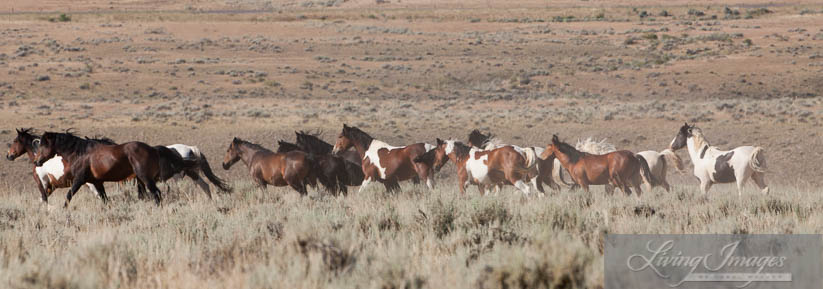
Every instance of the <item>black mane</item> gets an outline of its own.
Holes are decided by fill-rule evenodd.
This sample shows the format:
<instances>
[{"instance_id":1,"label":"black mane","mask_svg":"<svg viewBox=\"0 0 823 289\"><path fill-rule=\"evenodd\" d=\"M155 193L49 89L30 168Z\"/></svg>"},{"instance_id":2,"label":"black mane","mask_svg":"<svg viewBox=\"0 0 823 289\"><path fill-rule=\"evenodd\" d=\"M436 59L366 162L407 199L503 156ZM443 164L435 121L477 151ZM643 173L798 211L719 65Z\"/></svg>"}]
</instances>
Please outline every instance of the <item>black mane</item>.
<instances>
[{"instance_id":1,"label":"black mane","mask_svg":"<svg viewBox=\"0 0 823 289\"><path fill-rule=\"evenodd\" d=\"M320 133L315 133L313 134L302 131L296 131L297 139L297 145L307 151L311 151L312 153L321 155L326 154L330 154L334 146L324 141L318 137Z\"/></svg>"},{"instance_id":2,"label":"black mane","mask_svg":"<svg viewBox=\"0 0 823 289\"><path fill-rule=\"evenodd\" d=\"M457 159L461 159L468 157L471 149L471 147L461 142L455 140L454 145L454 152Z\"/></svg>"},{"instance_id":3,"label":"black mane","mask_svg":"<svg viewBox=\"0 0 823 289\"><path fill-rule=\"evenodd\" d=\"M257 144L246 141L235 137L232 142L236 145L244 145L255 149L264 151L268 152L272 152L272 151Z\"/></svg>"},{"instance_id":4,"label":"black mane","mask_svg":"<svg viewBox=\"0 0 823 289\"><path fill-rule=\"evenodd\" d=\"M490 139L494 137L491 133L485 134L476 129L469 134L468 141L471 146L481 147L487 143Z\"/></svg>"},{"instance_id":5,"label":"black mane","mask_svg":"<svg viewBox=\"0 0 823 289\"><path fill-rule=\"evenodd\" d=\"M84 155L91 148L99 144L114 144L114 142L107 138L97 139L83 138L77 137L73 132L68 131L63 133L53 132L47 132L43 134L42 139L46 139L52 141L54 146L61 155Z\"/></svg>"},{"instance_id":6,"label":"black mane","mask_svg":"<svg viewBox=\"0 0 823 289\"><path fill-rule=\"evenodd\" d=\"M352 140L356 143L360 143L364 147L368 147L374 139L373 137L356 127L349 127L344 125L343 135Z\"/></svg>"},{"instance_id":7,"label":"black mane","mask_svg":"<svg viewBox=\"0 0 823 289\"><path fill-rule=\"evenodd\" d=\"M585 156L586 153L578 151L578 150L569 144L561 141L555 135L552 140L553 145L555 146L557 150L564 154L568 156L571 163L576 163L581 157Z\"/></svg>"},{"instance_id":8,"label":"black mane","mask_svg":"<svg viewBox=\"0 0 823 289\"><path fill-rule=\"evenodd\" d=\"M278 146L277 153L283 153L293 151L303 151L300 147L295 144L281 140L279 141L278 142Z\"/></svg>"}]
</instances>

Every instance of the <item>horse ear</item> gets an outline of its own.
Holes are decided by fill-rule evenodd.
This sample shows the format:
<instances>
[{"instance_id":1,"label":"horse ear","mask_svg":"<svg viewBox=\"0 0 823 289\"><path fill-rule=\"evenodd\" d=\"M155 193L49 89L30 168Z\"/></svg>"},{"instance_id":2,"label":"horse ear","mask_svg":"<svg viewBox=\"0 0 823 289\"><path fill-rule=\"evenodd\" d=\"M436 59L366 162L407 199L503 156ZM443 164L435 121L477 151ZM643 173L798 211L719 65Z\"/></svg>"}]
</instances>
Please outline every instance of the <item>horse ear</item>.
<instances>
[{"instance_id":1,"label":"horse ear","mask_svg":"<svg viewBox=\"0 0 823 289\"><path fill-rule=\"evenodd\" d=\"M443 141L441 139L437 138L436 137L436 142L438 146L443 144Z\"/></svg>"},{"instance_id":2,"label":"horse ear","mask_svg":"<svg viewBox=\"0 0 823 289\"><path fill-rule=\"evenodd\" d=\"M559 142L559 138L555 133L552 138L552 142Z\"/></svg>"}]
</instances>

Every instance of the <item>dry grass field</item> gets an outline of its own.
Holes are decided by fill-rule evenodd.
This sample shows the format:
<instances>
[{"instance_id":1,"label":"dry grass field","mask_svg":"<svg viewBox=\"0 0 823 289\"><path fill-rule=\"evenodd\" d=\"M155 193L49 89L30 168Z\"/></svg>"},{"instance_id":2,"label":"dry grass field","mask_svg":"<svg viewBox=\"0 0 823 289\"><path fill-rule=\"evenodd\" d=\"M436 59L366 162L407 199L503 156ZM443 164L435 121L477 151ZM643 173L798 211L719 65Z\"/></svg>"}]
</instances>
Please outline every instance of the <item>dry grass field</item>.
<instances>
[{"instance_id":1,"label":"dry grass field","mask_svg":"<svg viewBox=\"0 0 823 289\"><path fill-rule=\"evenodd\" d=\"M602 241L606 233L823 233L821 174L823 155L823 6L815 1L696 1L594 0L556 1L300 0L296 1L212 0L174 1L3 1L0 10L0 138L10 143L19 127L34 127L42 131L76 128L81 135L106 135L119 142L138 140L153 144L183 143L200 146L216 171L236 188L212 202L188 181L159 186L166 196L161 207L136 199L134 188L106 185L113 202L105 206L84 188L68 209L62 209L65 188L51 196L52 211L40 204L28 161L25 156L0 168L0 287L19 288L466 288L603 288ZM275 150L277 139L294 140L293 130L322 130L330 142L346 122L394 145L448 138L464 139L472 128L491 131L508 143L544 146L555 133L567 141L593 136L633 151L665 149L684 121L697 123L712 144L727 149L741 145L757 145L766 148L771 194L762 196L751 184L740 199L733 185L715 185L708 196L701 196L693 175L669 172L675 188L671 193L656 189L641 196L607 195L597 186L589 193L565 190L527 199L510 187L495 195L479 196L474 187L465 195L458 194L453 164L442 168L435 192L406 183L401 193L387 196L379 185L338 198L314 191L302 198L290 189L271 188L264 194L254 189L242 164L224 172L219 165L232 136L243 137Z\"/></svg>"}]
</instances>

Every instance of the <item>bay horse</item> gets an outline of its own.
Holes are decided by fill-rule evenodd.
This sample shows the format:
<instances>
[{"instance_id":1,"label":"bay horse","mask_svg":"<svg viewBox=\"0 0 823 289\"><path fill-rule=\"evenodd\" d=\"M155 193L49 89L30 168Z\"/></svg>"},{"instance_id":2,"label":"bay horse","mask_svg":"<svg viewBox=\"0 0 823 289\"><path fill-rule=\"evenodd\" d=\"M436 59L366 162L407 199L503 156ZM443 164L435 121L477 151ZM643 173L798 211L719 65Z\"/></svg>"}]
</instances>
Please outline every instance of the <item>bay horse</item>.
<instances>
[{"instance_id":1,"label":"bay horse","mask_svg":"<svg viewBox=\"0 0 823 289\"><path fill-rule=\"evenodd\" d=\"M332 157L331 155L316 155L293 143L280 140L278 143L278 148L277 153L285 153L293 151L301 151L306 153L313 160L307 177L306 184L316 188L317 180L323 185L327 193L334 195L338 195L340 193L347 194L347 189L345 185L347 176L345 170L345 166L341 159Z\"/></svg>"},{"instance_id":2,"label":"bay horse","mask_svg":"<svg viewBox=\"0 0 823 289\"><path fill-rule=\"evenodd\" d=\"M55 189L70 187L72 178L67 169L69 165L61 156L57 155L47 161L41 166L33 165L33 175L38 189L41 194L41 201L47 205L48 199ZM34 165L36 149L34 143L40 139L40 136L33 133L33 129L28 128L16 129L17 136L9 146L9 150L7 154L7 160L13 161L24 154L26 154L32 164ZM114 144L114 142L107 138L91 139L105 144ZM100 197L99 193L92 184L86 183L89 188L96 196Z\"/></svg>"},{"instance_id":3,"label":"bay horse","mask_svg":"<svg viewBox=\"0 0 823 289\"><path fill-rule=\"evenodd\" d=\"M108 200L103 183L108 182L119 182L134 176L137 180L148 188L156 204L160 205L161 197L160 192L156 185L156 180L160 172L159 155L156 149L142 142L130 142L117 145L101 144L96 141L80 138L69 132L63 133L47 132L40 138L35 165L42 165L48 160L59 154L70 164L69 170L73 178L71 188L67 194L64 207L68 207L69 203L79 187L86 183L92 183L105 204Z\"/></svg>"},{"instance_id":4,"label":"bay horse","mask_svg":"<svg viewBox=\"0 0 823 289\"><path fill-rule=\"evenodd\" d=\"M302 195L307 195L306 180L309 175L310 165L311 160L307 154L301 151L292 151L284 153L275 153L259 145L235 137L230 144L225 155L222 166L226 170L230 169L232 165L241 160L246 165L253 180L263 192L268 185L277 186L289 186Z\"/></svg>"},{"instance_id":5,"label":"bay horse","mask_svg":"<svg viewBox=\"0 0 823 289\"><path fill-rule=\"evenodd\" d=\"M154 146L159 154L160 173L157 179L158 182L166 182L170 179L174 178L178 180L188 176L191 179L197 184L210 200L212 199L212 194L209 186L200 175L201 171L206 178L222 192L231 192L231 187L218 177L212 171L207 159L196 146L178 144L165 146ZM145 195L145 187L138 183L138 197L143 199Z\"/></svg>"},{"instance_id":6,"label":"bay horse","mask_svg":"<svg viewBox=\"0 0 823 289\"><path fill-rule=\"evenodd\" d=\"M383 183L388 193L400 190L399 182L416 178L420 180L426 180L427 187L432 190L435 184L433 176L434 172L432 167L423 162L413 162L415 158L431 150L434 146L421 143L417 143L406 146L398 147L392 146L382 141L375 139L367 133L356 127L350 127L344 124L331 153L339 155L354 146L362 161L361 166L364 176L364 180L359 189L361 193L373 180Z\"/></svg>"},{"instance_id":7,"label":"bay horse","mask_svg":"<svg viewBox=\"0 0 823 289\"><path fill-rule=\"evenodd\" d=\"M547 146L540 158L546 158L554 155L569 172L576 184L580 185L585 192L589 192L589 185L601 185L610 184L620 189L627 195L631 194L630 186L636 188L638 198L642 192L640 186L641 180L651 186L650 170L644 159L638 157L630 151L620 150L602 155L598 155L581 152L567 143L560 141L557 135L553 135L551 144Z\"/></svg>"},{"instance_id":8,"label":"bay horse","mask_svg":"<svg viewBox=\"0 0 823 289\"><path fill-rule=\"evenodd\" d=\"M544 193L543 184L547 185L554 190L560 190L560 186L555 181L554 176L562 182L564 182L562 175L562 168L560 163L552 157L545 159L541 159L537 157L543 153L544 148L540 147L521 147L514 145L510 145L526 159L535 158L534 165L530 167L530 171L529 175L532 186L539 192ZM481 148L488 150L508 145L506 144L502 144L490 133L484 133L476 129L469 133L468 140L469 146Z\"/></svg>"},{"instance_id":9,"label":"bay horse","mask_svg":"<svg viewBox=\"0 0 823 289\"><path fill-rule=\"evenodd\" d=\"M705 195L714 183L729 183L736 182L739 196L742 196L743 187L746 181L750 178L765 195L769 192L769 187L765 184L766 160L763 147L749 146L741 146L729 151L723 151L709 144L700 128L685 123L679 130L677 134L670 144L670 148L675 151L687 146L689 155L694 166L693 173L700 181L700 188Z\"/></svg>"},{"instance_id":10,"label":"bay horse","mask_svg":"<svg viewBox=\"0 0 823 289\"><path fill-rule=\"evenodd\" d=\"M657 186L661 186L668 192L670 192L670 184L668 183L666 178L667 174L668 166L673 166L678 172L682 172L684 170L682 162L679 156L670 149L665 149L659 152L651 150L644 151L637 153L637 157L642 157L647 163L650 169L650 174L652 179L653 187Z\"/></svg>"},{"instance_id":11,"label":"bay horse","mask_svg":"<svg viewBox=\"0 0 823 289\"><path fill-rule=\"evenodd\" d=\"M338 156L331 153L334 146L324 141L318 137L319 133L313 134L302 131L295 132L297 141L296 144L304 151L309 152L317 156L325 155L329 155L335 158L342 158L346 175L346 186L360 186L365 178L361 166L362 165L360 157L357 151L349 150L343 152Z\"/></svg>"},{"instance_id":12,"label":"bay horse","mask_svg":"<svg viewBox=\"0 0 823 289\"><path fill-rule=\"evenodd\" d=\"M523 155L511 146L504 146L490 150L485 150L470 146L455 140L448 140L444 141L438 138L433 153L426 153L435 159L434 166L441 166L450 159L456 164L458 179L458 187L461 193L465 195L465 187L469 184L475 184L482 195L486 195L486 187L507 184L513 185L527 196L531 193L525 180L529 180L529 170L527 161Z\"/></svg>"}]
</instances>

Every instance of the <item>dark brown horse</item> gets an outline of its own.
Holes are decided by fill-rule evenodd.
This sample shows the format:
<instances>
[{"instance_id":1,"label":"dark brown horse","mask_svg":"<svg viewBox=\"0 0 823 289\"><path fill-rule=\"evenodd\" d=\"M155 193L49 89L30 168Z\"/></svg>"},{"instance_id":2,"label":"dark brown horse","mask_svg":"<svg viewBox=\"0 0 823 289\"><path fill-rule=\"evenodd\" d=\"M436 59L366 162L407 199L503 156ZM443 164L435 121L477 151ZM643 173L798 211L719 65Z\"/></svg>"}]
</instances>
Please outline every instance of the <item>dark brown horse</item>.
<instances>
[{"instance_id":1,"label":"dark brown horse","mask_svg":"<svg viewBox=\"0 0 823 289\"><path fill-rule=\"evenodd\" d=\"M640 186L641 180L649 185L651 179L649 166L642 157L637 157L634 153L624 150L617 151L602 155L598 155L581 152L565 142L560 141L556 134L552 139L552 144L548 145L540 158L556 157L569 172L575 183L579 185L588 193L590 185L601 185L610 184L622 190L627 195L631 194L630 186L636 188L638 198L642 191Z\"/></svg>"},{"instance_id":2,"label":"dark brown horse","mask_svg":"<svg viewBox=\"0 0 823 289\"><path fill-rule=\"evenodd\" d=\"M486 194L486 187L492 186L513 185L527 195L531 194L527 183L529 179L527 161L523 155L510 146L505 146L490 150L483 150L475 147L471 147L461 142L454 140L443 141L438 138L434 153L430 152L426 155L433 155L435 167L440 166L449 159L456 164L458 179L458 187L461 193L465 193L465 187L469 184L476 184L481 194Z\"/></svg>"},{"instance_id":3,"label":"dark brown horse","mask_svg":"<svg viewBox=\"0 0 823 289\"><path fill-rule=\"evenodd\" d=\"M175 150L164 146L154 146L158 153L159 158L158 162L160 170L156 180L158 182L165 182L174 177L179 176L187 176L196 182L202 181L197 172L201 163L199 160L185 159ZM138 198L143 199L146 195L145 186L138 182ZM207 186L204 191L209 199L213 199L211 193Z\"/></svg>"},{"instance_id":4,"label":"dark brown horse","mask_svg":"<svg viewBox=\"0 0 823 289\"><path fill-rule=\"evenodd\" d=\"M309 175L311 163L308 155L301 151L292 151L284 153L276 153L262 147L262 146L245 141L235 137L227 150L223 163L223 167L226 171L235 163L240 160L247 166L254 181L263 192L268 185L279 186L290 186L302 195L307 195L306 180Z\"/></svg>"},{"instance_id":5,"label":"dark brown horse","mask_svg":"<svg viewBox=\"0 0 823 289\"><path fill-rule=\"evenodd\" d=\"M69 171L73 177L72 186L67 195L64 207L68 206L71 199L81 185L88 183L93 184L104 203L108 202L103 182L119 182L136 175L137 180L148 188L154 199L156 204L160 205L161 197L160 192L156 185L156 180L160 173L159 155L156 149L142 142L132 142L116 145L100 144L92 140L80 138L70 133L46 132L41 138L35 164L39 166L58 154L70 163Z\"/></svg>"},{"instance_id":6,"label":"dark brown horse","mask_svg":"<svg viewBox=\"0 0 823 289\"><path fill-rule=\"evenodd\" d=\"M327 193L334 195L341 193L347 195L346 183L348 182L344 164L341 158L330 155L316 155L295 144L280 140L278 143L278 148L277 153L285 153L293 151L301 151L306 153L312 160L308 177L307 178L307 184L315 188L318 181L323 185Z\"/></svg>"},{"instance_id":7,"label":"dark brown horse","mask_svg":"<svg viewBox=\"0 0 823 289\"><path fill-rule=\"evenodd\" d=\"M361 193L370 182L375 181L382 182L389 193L399 190L399 182L412 179L416 177L420 180L426 180L427 188L434 189L433 167L422 163L412 161L417 157L427 152L427 144L419 143L401 147L394 147L372 137L358 128L345 125L338 137L332 152L334 154L340 154L354 146L362 161L361 167L364 174L364 180L360 188Z\"/></svg>"},{"instance_id":8,"label":"dark brown horse","mask_svg":"<svg viewBox=\"0 0 823 289\"><path fill-rule=\"evenodd\" d=\"M311 153L318 157L328 155L334 158L341 158L343 162L346 175L345 180L347 186L360 186L365 178L361 166L361 160L357 151L348 150L340 154L339 156L331 154L334 146L324 141L318 137L318 134L313 134L300 131L296 133L297 145L304 151Z\"/></svg>"}]
</instances>

